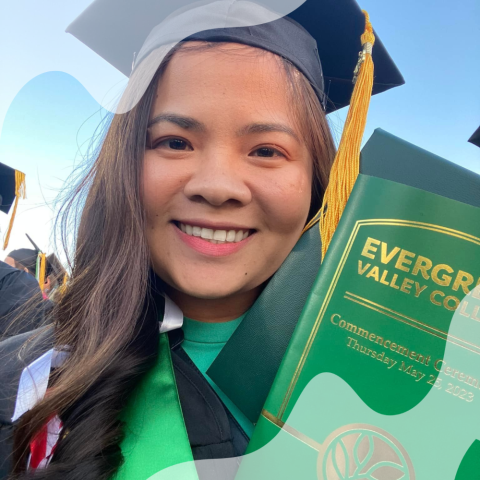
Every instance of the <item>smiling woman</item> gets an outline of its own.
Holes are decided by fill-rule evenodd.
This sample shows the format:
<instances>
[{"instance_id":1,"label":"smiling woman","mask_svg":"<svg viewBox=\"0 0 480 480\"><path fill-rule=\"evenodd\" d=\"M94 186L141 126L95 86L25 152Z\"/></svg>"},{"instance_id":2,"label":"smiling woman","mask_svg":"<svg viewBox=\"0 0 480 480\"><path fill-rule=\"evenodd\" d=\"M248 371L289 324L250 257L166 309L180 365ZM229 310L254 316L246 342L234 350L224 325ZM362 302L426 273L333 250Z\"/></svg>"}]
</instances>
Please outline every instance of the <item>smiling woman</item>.
<instances>
[{"instance_id":1,"label":"smiling woman","mask_svg":"<svg viewBox=\"0 0 480 480\"><path fill-rule=\"evenodd\" d=\"M70 345L69 359L52 376L50 394L22 417L15 435L15 472L22 474L42 424L48 425L54 411L60 417L63 431L68 431L43 465L53 462L49 468L36 474L54 480L63 468L74 468L91 479L108 478L120 467L123 433L119 415L125 408L125 396L144 379L163 349L158 339L158 325L165 293L184 312L183 342L170 338L176 386L194 459L230 457L243 454L254 425L205 373L270 279L294 247L306 223L320 207L335 149L323 108L312 86L291 62L267 51L236 43L195 41L181 43L168 54L139 103L130 112L114 116L95 164L65 206L65 227L75 202L87 191L77 238L75 263L70 283L56 311L55 345ZM131 461L118 474L131 480ZM91 439L92 421L96 426L97 435ZM83 462L95 473L85 473Z\"/></svg>"},{"instance_id":2,"label":"smiling woman","mask_svg":"<svg viewBox=\"0 0 480 480\"><path fill-rule=\"evenodd\" d=\"M92 167L65 205L62 219L65 230L79 217L73 272L65 293L54 312L55 326L27 338L36 345L50 345L67 350L68 358L51 371L48 393L22 415L14 432L13 477L46 479L119 480L144 480L167 466L193 459L224 458L243 455L255 424L208 376L207 370L295 247L306 225L320 209L335 151L325 112L346 105L352 90L351 76L359 51L355 41L348 49L354 65L347 61L348 81L344 80L340 69L329 67L328 86L333 102L328 106L316 40L289 16L268 23L204 31L177 44L153 69L147 86L132 109L114 116ZM322 20L329 39L335 37L337 16L357 19L362 32L366 21L354 1L345 0L339 11L328 2L307 2L306 24L315 9L314 31ZM380 68L378 92L395 84ZM0 353L10 354L25 338L0 345ZM137 60L132 77L146 65L148 54ZM24 365L19 360L7 373L14 378ZM381 54L392 72L397 72L386 52ZM318 9L333 13L331 22ZM147 405L148 421L140 405Z\"/></svg>"}]
</instances>

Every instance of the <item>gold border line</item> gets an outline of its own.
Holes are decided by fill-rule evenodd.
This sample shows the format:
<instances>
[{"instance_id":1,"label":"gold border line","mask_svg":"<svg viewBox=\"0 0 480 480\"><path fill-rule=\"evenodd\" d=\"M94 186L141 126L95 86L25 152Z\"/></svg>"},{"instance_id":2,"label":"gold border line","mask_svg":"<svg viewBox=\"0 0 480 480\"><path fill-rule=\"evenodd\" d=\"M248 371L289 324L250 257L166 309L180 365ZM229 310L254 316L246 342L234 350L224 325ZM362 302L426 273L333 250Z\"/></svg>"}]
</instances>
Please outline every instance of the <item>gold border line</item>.
<instances>
[{"instance_id":1,"label":"gold border line","mask_svg":"<svg viewBox=\"0 0 480 480\"><path fill-rule=\"evenodd\" d=\"M347 298L347 295L354 297L360 300L368 303L383 309L401 317L405 319L423 326L428 329L433 330L445 336L445 340L448 337L452 338L469 345L480 350L480 346L473 343L467 341L463 339L452 335L444 331L431 326L413 318L407 316L401 313L376 303L372 301L357 295L350 292L346 291L344 297L345 298L353 301L355 300Z\"/></svg>"},{"instance_id":2,"label":"gold border line","mask_svg":"<svg viewBox=\"0 0 480 480\"><path fill-rule=\"evenodd\" d=\"M390 314L381 310L381 309L385 307L380 306L377 308L368 304L355 299L344 296L346 299L366 307L377 312L396 320L418 329L433 336L437 337L444 340L470 351L480 356L480 352L472 349L453 340L450 338L454 338L460 342L463 342L477 348L480 348L475 345L453 336L451 337L447 334L441 335L437 334L419 326L413 325L407 321L400 318L398 318L394 315L402 316L394 312L396 314Z\"/></svg>"},{"instance_id":3,"label":"gold border line","mask_svg":"<svg viewBox=\"0 0 480 480\"><path fill-rule=\"evenodd\" d=\"M387 225L400 226L423 229L437 232L462 239L478 245L480 245L480 238L474 236L469 234L445 227L438 226L421 222L412 222L406 223L406 221L391 220L387 222L383 222L380 220L372 220L372 223L361 223L365 221L360 221L361 225ZM370 222L369 220L364 222Z\"/></svg>"},{"instance_id":4,"label":"gold border line","mask_svg":"<svg viewBox=\"0 0 480 480\"><path fill-rule=\"evenodd\" d=\"M278 420L282 418L294 389L297 381L307 357L316 334L325 310L327 307L334 289L338 280L339 274L342 270L359 229L359 222L357 221L353 229L333 278L328 290L325 298L308 339L301 357L293 376L277 415Z\"/></svg>"},{"instance_id":5,"label":"gold border line","mask_svg":"<svg viewBox=\"0 0 480 480\"><path fill-rule=\"evenodd\" d=\"M308 446L318 452L322 452L322 445L304 434L285 423L277 419L274 415L267 411L268 410L262 409L262 415L265 419L286 432L292 436Z\"/></svg>"},{"instance_id":6,"label":"gold border line","mask_svg":"<svg viewBox=\"0 0 480 480\"><path fill-rule=\"evenodd\" d=\"M459 237L473 243L480 244L480 238L457 230L442 226L421 222L397 219L369 219L367 220L361 220L357 222L361 225L385 225L404 226L413 228L417 228L429 230L446 234L450 236Z\"/></svg>"},{"instance_id":7,"label":"gold border line","mask_svg":"<svg viewBox=\"0 0 480 480\"><path fill-rule=\"evenodd\" d=\"M340 276L360 227L378 225L385 226L389 225L416 228L433 231L465 240L475 244L480 245L480 238L474 236L460 231L438 225L421 222L398 219L371 219L367 220L360 220L355 223L348 241L336 270L320 310L296 368L276 417L280 421L285 412L299 377L301 373L322 320L337 284Z\"/></svg>"}]
</instances>

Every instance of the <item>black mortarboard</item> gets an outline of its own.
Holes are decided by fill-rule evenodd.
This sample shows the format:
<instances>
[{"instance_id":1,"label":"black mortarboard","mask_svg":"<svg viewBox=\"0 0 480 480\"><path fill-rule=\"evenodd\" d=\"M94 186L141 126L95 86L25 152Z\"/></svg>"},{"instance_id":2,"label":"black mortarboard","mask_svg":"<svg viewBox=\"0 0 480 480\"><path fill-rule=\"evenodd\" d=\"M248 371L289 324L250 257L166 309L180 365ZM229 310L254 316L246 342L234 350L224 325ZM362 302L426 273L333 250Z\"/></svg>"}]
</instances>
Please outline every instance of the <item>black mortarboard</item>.
<instances>
[{"instance_id":1,"label":"black mortarboard","mask_svg":"<svg viewBox=\"0 0 480 480\"><path fill-rule=\"evenodd\" d=\"M480 126L469 139L468 141L478 147L480 147Z\"/></svg>"},{"instance_id":2,"label":"black mortarboard","mask_svg":"<svg viewBox=\"0 0 480 480\"><path fill-rule=\"evenodd\" d=\"M25 174L17 170L2 163L0 163L0 210L6 214L8 214L13 203L14 207L5 237L3 249L7 248L16 212L19 197L25 198Z\"/></svg>"},{"instance_id":3,"label":"black mortarboard","mask_svg":"<svg viewBox=\"0 0 480 480\"><path fill-rule=\"evenodd\" d=\"M57 257L53 253L47 256L42 251L27 233L26 235L29 241L32 245L34 249L26 249L24 248L11 251L8 255L16 261L27 267L32 274L37 277L42 288L46 277L53 275L58 282L65 274L66 271Z\"/></svg>"},{"instance_id":4,"label":"black mortarboard","mask_svg":"<svg viewBox=\"0 0 480 480\"><path fill-rule=\"evenodd\" d=\"M36 277L37 263L38 256L41 252L41 251L35 242L31 238L27 233L26 235L28 239L34 248L32 249L23 248L14 250L7 255L15 260L15 261L20 263L29 270L32 275Z\"/></svg>"},{"instance_id":5,"label":"black mortarboard","mask_svg":"<svg viewBox=\"0 0 480 480\"><path fill-rule=\"evenodd\" d=\"M63 266L56 255L53 253L46 257L46 277L53 275L57 280L57 281L61 279L66 272Z\"/></svg>"},{"instance_id":6,"label":"black mortarboard","mask_svg":"<svg viewBox=\"0 0 480 480\"><path fill-rule=\"evenodd\" d=\"M12 168L0 162L0 210L7 215L14 201L15 197L15 169Z\"/></svg>"},{"instance_id":7,"label":"black mortarboard","mask_svg":"<svg viewBox=\"0 0 480 480\"><path fill-rule=\"evenodd\" d=\"M27 238L34 248L37 254L42 253L41 249L38 246L32 239L28 234L26 234Z\"/></svg>"},{"instance_id":8,"label":"black mortarboard","mask_svg":"<svg viewBox=\"0 0 480 480\"><path fill-rule=\"evenodd\" d=\"M307 0L285 18L276 16L272 22L247 26L211 29L194 35L186 35L192 39L244 43L277 53L292 62L312 83L321 99L326 95L330 101L327 105L327 112L333 111L349 104L353 88L352 77L361 47L360 37L364 29L365 19L355 0ZM150 34L154 28L181 6L184 12L190 8L197 8L198 2L187 0L172 2L153 0L95 0L81 15L68 26L67 30L127 76L131 74L134 55L140 53L136 65L149 53L144 44L152 43ZM377 35L373 56L375 66L374 95L404 83L403 78ZM301 2L291 0L293 6ZM215 2L215 6L223 2Z\"/></svg>"},{"instance_id":9,"label":"black mortarboard","mask_svg":"<svg viewBox=\"0 0 480 480\"><path fill-rule=\"evenodd\" d=\"M36 269L38 253L37 251L33 249L22 248L20 249L13 250L7 255L13 259L18 262L22 265L27 268L34 277L36 273Z\"/></svg>"}]
</instances>

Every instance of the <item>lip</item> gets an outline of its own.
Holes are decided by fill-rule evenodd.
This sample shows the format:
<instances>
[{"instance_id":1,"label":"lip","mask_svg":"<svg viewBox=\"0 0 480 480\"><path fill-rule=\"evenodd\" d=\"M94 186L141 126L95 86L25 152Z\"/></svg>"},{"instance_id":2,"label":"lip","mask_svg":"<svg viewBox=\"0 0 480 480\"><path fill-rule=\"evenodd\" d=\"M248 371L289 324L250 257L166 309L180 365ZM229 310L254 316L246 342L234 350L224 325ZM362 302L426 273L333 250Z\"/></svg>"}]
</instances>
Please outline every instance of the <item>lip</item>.
<instances>
[{"instance_id":1,"label":"lip","mask_svg":"<svg viewBox=\"0 0 480 480\"><path fill-rule=\"evenodd\" d=\"M205 255L214 257L227 256L235 253L245 246L255 234L253 233L245 239L238 242L215 244L201 238L189 235L181 231L182 230L173 222L174 229L176 233L185 244L194 250ZM213 228L211 227L207 227L205 222L199 223L192 223L197 226L201 226L204 228Z\"/></svg>"}]
</instances>

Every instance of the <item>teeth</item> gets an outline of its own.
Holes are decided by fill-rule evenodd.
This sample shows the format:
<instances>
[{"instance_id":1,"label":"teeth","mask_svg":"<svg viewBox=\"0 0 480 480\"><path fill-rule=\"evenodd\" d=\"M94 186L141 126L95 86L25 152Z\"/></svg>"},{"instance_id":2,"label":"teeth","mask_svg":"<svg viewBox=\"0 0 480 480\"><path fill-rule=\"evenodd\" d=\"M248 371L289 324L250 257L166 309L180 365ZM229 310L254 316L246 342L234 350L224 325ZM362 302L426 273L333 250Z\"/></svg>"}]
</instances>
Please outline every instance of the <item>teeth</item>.
<instances>
[{"instance_id":1,"label":"teeth","mask_svg":"<svg viewBox=\"0 0 480 480\"><path fill-rule=\"evenodd\" d=\"M212 240L213 238L213 232L215 232L211 229L203 228L201 230L201 238L208 240Z\"/></svg>"},{"instance_id":2,"label":"teeth","mask_svg":"<svg viewBox=\"0 0 480 480\"><path fill-rule=\"evenodd\" d=\"M239 242L245 239L249 236L249 230L244 231L242 230L228 230L230 231L222 230L216 230L180 223L180 229L185 233L192 236L196 236L215 244L230 242L229 243L235 242Z\"/></svg>"},{"instance_id":3,"label":"teeth","mask_svg":"<svg viewBox=\"0 0 480 480\"><path fill-rule=\"evenodd\" d=\"M213 234L213 240L220 241L224 242L226 240L226 236L227 232L224 230L215 230Z\"/></svg>"}]
</instances>

